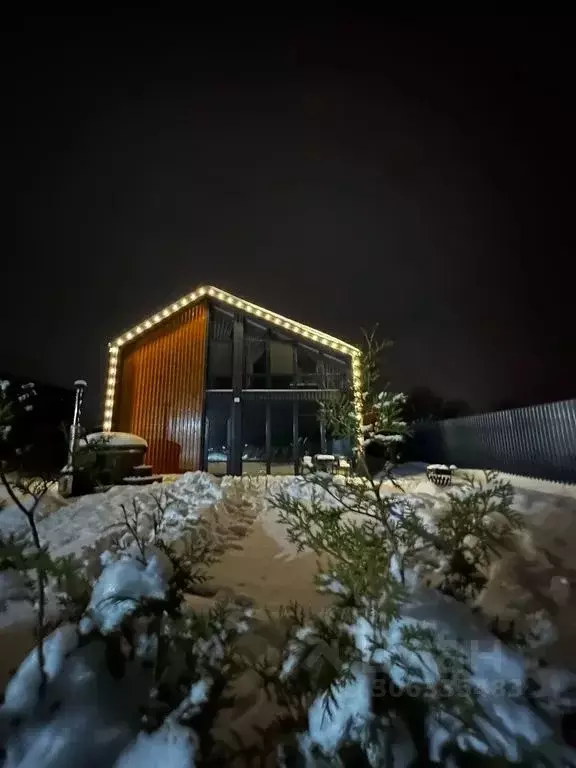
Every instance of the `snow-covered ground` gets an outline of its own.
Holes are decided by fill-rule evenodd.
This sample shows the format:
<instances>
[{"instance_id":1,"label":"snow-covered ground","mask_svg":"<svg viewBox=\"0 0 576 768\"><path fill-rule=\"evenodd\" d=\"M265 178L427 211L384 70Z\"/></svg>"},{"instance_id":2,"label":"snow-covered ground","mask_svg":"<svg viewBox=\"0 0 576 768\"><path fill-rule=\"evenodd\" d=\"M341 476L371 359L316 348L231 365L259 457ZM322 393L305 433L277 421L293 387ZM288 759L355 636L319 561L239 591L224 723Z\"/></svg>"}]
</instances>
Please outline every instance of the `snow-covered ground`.
<instances>
[{"instance_id":1,"label":"snow-covered ground","mask_svg":"<svg viewBox=\"0 0 576 768\"><path fill-rule=\"evenodd\" d=\"M295 546L288 541L285 528L278 520L277 512L265 501L267 496L282 489L294 497L309 499L316 488L301 478L292 476L279 476L240 478L227 477L220 479L206 473L194 472L182 475L173 482L139 487L125 486L67 501L59 497L55 488L47 494L37 511L38 527L41 542L49 547L53 555L75 555L79 557L94 549L99 549L123 530L123 510L130 512L135 500L143 511L154 511L158 494L163 494L168 505L166 520L166 535L168 539L178 539L188 522L201 516L221 518L223 513L232 514L236 506L251 518L257 518L266 533L277 545L280 557L294 558L298 554ZM530 569L533 583L536 571L548 581L555 575L576 584L576 487L514 476L501 476L512 483L514 491L514 507L523 514L528 531L517 539L519 551L514 562L509 558L494 568L500 582L505 571L518 566L518 558L522 559L525 570ZM397 468L396 479L404 490L432 511L444 504L448 489L437 487L426 478L424 464L408 464ZM5 490L0 487L0 497L6 504L0 511L0 534L6 536L11 533L26 530L27 522L23 514L8 498ZM385 484L383 492L396 493L397 489L391 484ZM454 478L457 484L460 469ZM238 521L227 519L231 525Z\"/></svg>"},{"instance_id":2,"label":"snow-covered ground","mask_svg":"<svg viewBox=\"0 0 576 768\"><path fill-rule=\"evenodd\" d=\"M139 529L144 538L150 538L152 533L152 518L158 509L158 500L162 500L166 512L163 519L163 538L169 542L180 539L191 522L201 518L214 524L213 536L228 541L231 532L239 536L244 535L246 522L255 517L258 511L258 499L248 497L246 484L236 478L226 478L221 481L206 473L187 473L168 483L155 483L145 487L129 486L117 486L103 493L90 494L71 501L63 500L54 488L44 497L35 514L41 544L48 547L53 556L75 556L86 563L95 561L98 553L110 547L113 542L125 534L124 511L130 516L136 503L139 511ZM21 585L8 578L7 572L0 572L0 619L0 630L15 624L31 623L34 609L26 599L20 599ZM27 519L17 505L10 503L0 510L0 534L5 537L11 534L25 533L28 529ZM48 616L55 619L58 611L56 598L48 595ZM11 501L4 490L4 500Z\"/></svg>"},{"instance_id":3,"label":"snow-covered ground","mask_svg":"<svg viewBox=\"0 0 576 768\"><path fill-rule=\"evenodd\" d=\"M130 486L116 486L105 492L87 495L74 500L66 500L59 496L56 491L49 492L37 510L38 530L42 543L49 545L51 552L56 555L81 555L84 549L93 547L98 540L105 536L117 533L122 529L123 506L130 512L135 499L146 509L155 509L154 496L161 492L167 495L170 506L171 527L175 539L188 518L211 506L222 498L222 492L217 482L206 473L185 473L173 483L165 484L158 483L141 488ZM5 534L26 530L27 522L21 510L12 503L0 511L0 533ZM9 501L4 489L3 497Z\"/></svg>"},{"instance_id":4,"label":"snow-covered ground","mask_svg":"<svg viewBox=\"0 0 576 768\"><path fill-rule=\"evenodd\" d=\"M152 736L142 734L134 741L137 724L134 692L145 693L145 682L138 673L119 689L112 682L103 689L98 681L101 661L92 645L79 650L72 628L63 627L47 642L48 672L55 685L43 706L42 727L31 721L9 764L27 767L72 765L78 759L77 746L113 757L106 764L127 768L165 763L171 754L175 766L191 765L196 746L189 732L170 720ZM86 556L88 552L101 549L122 530L123 507L129 512L136 498L142 509L155 510L154 495L164 493L168 502L167 538L178 539L191 519L212 518L217 526L236 527L245 532L244 549L233 561L239 577L248 582L253 546L260 547L261 540L252 539L245 520L252 520L276 546L276 553L284 563L293 563L293 572L300 570L305 556L297 555L266 496L281 488L291 495L309 499L312 487L300 478L279 477L219 480L204 473L188 473L171 483L143 488L121 487L66 503L52 492L39 509L38 529L42 543L49 545L53 554ZM554 661L570 666L576 634L573 620L576 567L576 489L510 477L515 492L514 504L524 515L529 529L518 541L517 550L495 564L485 596L487 610L497 605L500 613L512 604L530 612L543 606L554 611L559 634ZM152 559L146 568L121 559L106 558L104 571L94 589L93 602L98 607L100 593L126 592L127 584L141 595L159 595L166 585L166 572L160 560ZM320 717L322 700L310 710L309 737L329 749L342 731L344 717L352 711L357 715L357 727L369 726L368 693L371 689L365 673L360 670L348 687L342 688L340 714L334 719ZM532 739L546 738L546 727L508 700L497 702L487 698L484 705L504 724L511 738L515 733L526 734ZM433 507L444 502L446 492L425 478L425 466L400 467L398 478L407 492ZM4 711L26 719L30 706L24 698L31 687L28 677L38 671L31 656L10 683ZM453 616L440 597L423 596L410 607L410 621L417 620L441 629L452 628ZM476 664L485 664L478 676L521 677L523 673L516 655L488 652L485 637ZM11 505L0 511L0 533L24 530L27 522L19 509ZM123 602L114 604L116 613L100 616L96 607L93 619L104 633L123 616ZM451 723L429 725L440 744ZM286 604L293 596L293 585L288 576L280 600ZM465 616L458 631L466 636L477 632ZM72 691L61 708L51 711L64 690ZM360 645L365 639L361 626L353 629ZM8 614L13 620L24 621L22 614ZM255 560L263 569L269 567L261 560ZM384 492L396 493L392 484ZM76 738L67 738L72 728ZM15 607L28 604L16 601ZM454 610L465 612L463 605Z\"/></svg>"},{"instance_id":5,"label":"snow-covered ground","mask_svg":"<svg viewBox=\"0 0 576 768\"><path fill-rule=\"evenodd\" d=\"M294 497L309 498L313 490L311 484L292 476L218 478L199 472L182 475L173 482L139 488L126 486L68 501L59 497L55 489L46 496L38 511L38 529L41 542L49 547L53 555L75 555L84 559L107 548L123 529L123 508L130 512L135 499L144 511L156 508L155 497L164 493L168 502L166 537L177 540L191 520L200 517L214 521L220 529L234 529L240 538L247 532L246 521L255 520L259 531L242 543L245 549L241 560L228 557L220 579L222 589L229 588L229 580L242 584L242 571L246 568L257 600L266 595L258 581L257 569L270 570L260 555L251 562L251 544L268 553L269 563L278 558L285 564L273 565L278 580L288 579L301 596L309 588L303 583L297 587L294 576L304 559L287 537L285 526L279 522L277 512L265 501L268 495L282 489ZM576 639L576 530L576 487L543 482L521 477L508 477L514 488L514 507L523 514L527 529L515 538L515 550L493 563L488 586L482 596L482 606L490 613L513 618L522 612L544 609L555 616L560 635L550 652L563 662L576 669L573 650ZM410 464L397 468L397 479L408 494L424 504L431 514L445 502L447 489L437 487L426 478L424 465ZM33 610L27 600L10 600L8 610L0 611L0 628L31 623ZM0 531L2 535L26 530L27 522L22 512L7 499L7 504L0 512ZM0 590L18 599L20 586L11 582L5 572L0 580ZM294 597L288 583L284 592L278 583L272 603L287 602ZM388 483L383 489L387 494L398 491ZM50 603L49 615L55 614L56 606ZM303 570L311 583L309 567ZM232 577L233 568L238 569L238 577ZM316 597L310 597L310 604L316 604Z\"/></svg>"}]
</instances>

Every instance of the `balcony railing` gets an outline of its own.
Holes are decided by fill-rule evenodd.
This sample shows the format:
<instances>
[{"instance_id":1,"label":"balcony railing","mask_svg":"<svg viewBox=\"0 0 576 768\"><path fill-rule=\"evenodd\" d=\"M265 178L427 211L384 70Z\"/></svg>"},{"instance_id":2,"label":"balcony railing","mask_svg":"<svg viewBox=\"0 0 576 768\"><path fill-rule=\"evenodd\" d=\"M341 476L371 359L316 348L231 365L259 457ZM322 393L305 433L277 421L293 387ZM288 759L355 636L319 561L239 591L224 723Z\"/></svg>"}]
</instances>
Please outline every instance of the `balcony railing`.
<instances>
[{"instance_id":1,"label":"balcony railing","mask_svg":"<svg viewBox=\"0 0 576 768\"><path fill-rule=\"evenodd\" d=\"M293 375L278 375L272 374L267 386L268 379L265 374L247 374L244 388L251 389L313 389L324 390L328 389L343 390L347 388L349 380L348 376L343 373L325 373L323 376L319 373L306 374L300 373Z\"/></svg>"}]
</instances>

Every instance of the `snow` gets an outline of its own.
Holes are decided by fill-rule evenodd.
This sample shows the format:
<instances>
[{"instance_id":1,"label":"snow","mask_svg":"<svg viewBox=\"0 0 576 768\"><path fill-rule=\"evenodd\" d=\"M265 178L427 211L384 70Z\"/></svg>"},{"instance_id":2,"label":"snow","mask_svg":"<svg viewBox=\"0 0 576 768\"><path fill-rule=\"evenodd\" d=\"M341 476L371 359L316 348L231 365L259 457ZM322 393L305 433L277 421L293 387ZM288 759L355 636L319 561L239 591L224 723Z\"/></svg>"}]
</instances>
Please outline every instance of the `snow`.
<instances>
[{"instance_id":1,"label":"snow","mask_svg":"<svg viewBox=\"0 0 576 768\"><path fill-rule=\"evenodd\" d=\"M146 440L138 435L121 432L96 432L88 435L84 438L84 442L88 444L101 443L106 447L142 447L147 448L148 444ZM81 440L78 447L82 448L82 442Z\"/></svg>"},{"instance_id":2,"label":"snow","mask_svg":"<svg viewBox=\"0 0 576 768\"><path fill-rule=\"evenodd\" d=\"M38 531L42 544L48 545L53 555L81 555L85 549L93 549L98 542L124 530L122 505L130 513L135 502L139 505L142 518L157 511L156 499L160 493L165 497L167 508L165 519L165 537L169 540L177 539L191 519L195 519L222 498L222 491L216 479L207 473L191 472L180 476L173 483L153 484L144 487L134 486L115 486L106 492L87 495L53 510L54 503L47 508L43 505L39 510ZM0 532L4 535L10 532L27 530L27 520L20 510L13 506L0 511ZM145 534L150 531L144 522Z\"/></svg>"},{"instance_id":3,"label":"snow","mask_svg":"<svg viewBox=\"0 0 576 768\"><path fill-rule=\"evenodd\" d=\"M38 672L36 651L27 658L7 687L6 700L0 711L0 741L7 746L5 768L70 768L77 765L129 768L163 765L172 768L194 765L196 750L194 734L171 717L154 734L141 733L137 708L147 696L150 684L143 676L141 663L133 665L119 684L105 671L102 642L78 647L78 637L98 628L105 633L113 631L141 600L163 599L171 570L163 554L147 543L143 555L133 548L116 554L105 550L101 556L103 570L95 585L88 612L78 628L65 624L44 641L49 687L47 701L37 706ZM313 744L333 754L344 735L360 742L377 765L382 745L368 746L374 718L372 713L373 673L369 661L386 666L395 684L425 681L432 691L442 684L450 661L462 653L471 670L465 681L478 691L480 709L476 719L480 735L464 734L458 737L460 747L519 760L518 738L538 747L552 734L550 728L528 705L523 697L504 692L505 683L520 695L525 687L527 671L525 657L501 644L465 606L426 588L415 589L399 616L391 621L383 643L365 617L348 626L364 662L353 666L351 679L336 690L328 712L325 696L318 697L309 711L307 732L299 737L302 750L310 756ZM142 489L119 487L41 514L39 521L40 536L56 554L81 553L84 547L93 548L122 527L122 503L130 513L134 501L150 512L156 508L153 493L164 492L169 502L166 525L168 539L180 536L189 522L204 514L212 515L220 504L246 505L258 511L264 526L282 528L267 505L266 495L279 489L307 502L317 493L333 506L338 502L304 478L223 478L221 483L204 473L190 473L169 484ZM568 691L576 676L549 666L536 672L552 700L573 707L576 703ZM438 760L442 746L459 727L453 715L429 716L427 726ZM443 654L410 650L404 641L404 631L413 628L429 629ZM447 498L422 478L422 494L426 504L425 518L432 528L435 515ZM197 642L194 652L211 664L222 658L222 639L216 636ZM203 677L192 685L184 705L201 707L210 691L211 680ZM0 573L0 599L19 592L23 585L8 572ZM545 616L533 615L536 641L549 642L551 626ZM395 765L407 765L414 752L408 735L404 734ZM145 638L137 645L137 660L154 654L154 644ZM293 652L284 662L283 675L292 674L298 660ZM328 574L323 581L325 589L338 593L340 585ZM299 630L298 640L314 641L309 627ZM566 576L556 577L556 590L568 588ZM23 719L17 730L5 728L15 718ZM392 572L399 576L399 564L394 560ZM569 505L561 507L568 516ZM0 511L0 525L6 511ZM394 654L401 650L402 661Z\"/></svg>"},{"instance_id":4,"label":"snow","mask_svg":"<svg viewBox=\"0 0 576 768\"><path fill-rule=\"evenodd\" d=\"M108 552L103 558L104 569L93 588L92 594L87 613L102 634L107 634L119 628L125 618L136 610L143 600L164 600L172 570L170 562L164 553L148 549L145 563L133 556L121 554L119 558L111 561Z\"/></svg>"},{"instance_id":5,"label":"snow","mask_svg":"<svg viewBox=\"0 0 576 768\"><path fill-rule=\"evenodd\" d=\"M28 593L28 589L23 574L13 569L0 571L0 612L4 611L8 601L21 600L26 600Z\"/></svg>"},{"instance_id":6,"label":"snow","mask_svg":"<svg viewBox=\"0 0 576 768\"><path fill-rule=\"evenodd\" d=\"M457 740L462 749L474 749L491 756L503 756L512 761L520 760L519 744L523 742L535 748L546 743L553 735L552 727L536 713L523 696L527 675L526 659L517 652L503 645L466 606L429 589L419 588L386 630L383 637L378 635L365 617L361 616L348 628L362 657L363 664L354 664L351 679L335 691L335 701L326 709L327 699L325 694L318 697L309 711L308 732L301 735L300 746L308 755L314 744L332 756L345 739L353 739L366 748L372 711L373 682L372 675L373 665L382 666L389 672L393 684L404 687L414 683L426 686L424 695L418 687L418 695L432 696L440 708L432 708L428 717L428 730L433 750L433 759L439 760L441 747L459 731L457 718L442 712L443 697L450 696L451 686L464 684L476 694L479 707L474 721L480 735L464 734ZM435 646L435 652L411 650L405 643L403 632L407 627L432 630ZM561 670L547 671L549 681L548 688L552 702L561 701L575 677ZM285 661L283 674L291 674L297 665L293 653ZM456 654L464 660L461 669L453 664ZM409 754L411 745L406 742L403 753ZM305 640L310 636L304 633L301 638Z\"/></svg>"},{"instance_id":7,"label":"snow","mask_svg":"<svg viewBox=\"0 0 576 768\"><path fill-rule=\"evenodd\" d=\"M0 708L0 741L5 750L4 768L64 768L114 766L118 756L135 738L140 726L139 706L146 698L150 682L140 663L127 662L124 676L120 682L111 676L106 667L105 648L103 642L91 642L79 647L77 628L68 624L59 628L45 640L46 664L49 680L43 699L38 698L39 679L36 649L27 657L6 688L6 700Z\"/></svg>"},{"instance_id":8,"label":"snow","mask_svg":"<svg viewBox=\"0 0 576 768\"><path fill-rule=\"evenodd\" d=\"M359 665L355 665L351 673L351 679L336 689L334 695L334 700L329 702L329 709L326 708L328 703L326 694L319 697L314 701L308 712L308 725L311 742L319 746L328 755L333 755L346 736L353 740L368 741L367 726L372 718L372 704L373 684L371 676Z\"/></svg>"},{"instance_id":9,"label":"snow","mask_svg":"<svg viewBox=\"0 0 576 768\"><path fill-rule=\"evenodd\" d=\"M207 701L210 689L210 682L206 680L200 680L192 685L188 698L189 702L194 705L199 705Z\"/></svg>"},{"instance_id":10,"label":"snow","mask_svg":"<svg viewBox=\"0 0 576 768\"><path fill-rule=\"evenodd\" d=\"M373 436L372 440L378 442L386 443L395 442L404 442L404 436L399 434L385 434L377 433Z\"/></svg>"},{"instance_id":11,"label":"snow","mask_svg":"<svg viewBox=\"0 0 576 768\"><path fill-rule=\"evenodd\" d=\"M215 462L226 462L228 458L227 452L219 451L208 451L208 461Z\"/></svg>"},{"instance_id":12,"label":"snow","mask_svg":"<svg viewBox=\"0 0 576 768\"><path fill-rule=\"evenodd\" d=\"M13 715L32 710L37 698L37 693L41 680L37 653L35 649L26 658L6 686L4 703L2 709L2 716ZM54 680L61 671L66 655L78 646L79 636L75 626L68 624L59 628L45 640L43 646L45 662L44 666L48 681Z\"/></svg>"},{"instance_id":13,"label":"snow","mask_svg":"<svg viewBox=\"0 0 576 768\"><path fill-rule=\"evenodd\" d=\"M175 482L145 486L117 486L104 493L88 495L67 504L49 494L44 499L37 512L37 525L41 543L48 546L53 556L77 556L89 565L93 562L95 553L109 547L116 541L130 543L131 535L126 535L122 505L130 516L136 503L140 512L139 535L148 543L154 538L152 517L158 510L157 497L162 497L166 504L162 535L167 542L179 539L192 522L203 516L208 519L221 520L226 517L226 510L218 512L219 505L223 498L222 488L216 479L205 473L198 472L181 475ZM33 606L26 598L22 582L7 571L0 578L0 606L6 609L0 611L0 629L19 623L32 624L34 620ZM23 512L14 505L0 510L0 532L4 537L11 533L20 534L28 532L28 524ZM56 595L50 589L47 594L47 618L54 620L58 618L60 606ZM224 488L236 487L227 483Z\"/></svg>"},{"instance_id":14,"label":"snow","mask_svg":"<svg viewBox=\"0 0 576 768\"><path fill-rule=\"evenodd\" d=\"M427 470L456 470L456 465L437 464L431 464L427 465Z\"/></svg>"},{"instance_id":15,"label":"snow","mask_svg":"<svg viewBox=\"0 0 576 768\"><path fill-rule=\"evenodd\" d=\"M155 482L163 482L163 475L148 475L146 476L127 476L122 478L123 482L130 484L151 484Z\"/></svg>"},{"instance_id":16,"label":"snow","mask_svg":"<svg viewBox=\"0 0 576 768\"><path fill-rule=\"evenodd\" d=\"M171 768L187 768L195 764L196 738L192 730L178 724L176 710L168 716L160 728L151 734L142 732L140 707L148 699L153 673L140 663L155 653L155 640L144 633L136 637L136 652L133 662L126 654L124 674L119 682L108 670L105 645L99 640L87 638L80 644L80 637L97 627L105 634L117 628L140 599L163 599L171 571L170 561L160 552L150 547L141 555L135 548L130 552L102 553L103 571L94 588L88 611L79 626L64 624L46 638L43 644L47 682L43 697L39 698L40 674L36 648L28 655L6 687L4 704L0 707L0 741L5 749L4 768L75 768L79 765L95 768L102 766L152 768L161 765ZM205 703L210 683L201 680L194 685L185 701L185 707Z\"/></svg>"},{"instance_id":17,"label":"snow","mask_svg":"<svg viewBox=\"0 0 576 768\"><path fill-rule=\"evenodd\" d=\"M159 768L195 768L196 744L193 733L189 728L167 720L162 727L152 733L139 733L135 743L123 753L115 764L113 768Z\"/></svg>"}]
</instances>

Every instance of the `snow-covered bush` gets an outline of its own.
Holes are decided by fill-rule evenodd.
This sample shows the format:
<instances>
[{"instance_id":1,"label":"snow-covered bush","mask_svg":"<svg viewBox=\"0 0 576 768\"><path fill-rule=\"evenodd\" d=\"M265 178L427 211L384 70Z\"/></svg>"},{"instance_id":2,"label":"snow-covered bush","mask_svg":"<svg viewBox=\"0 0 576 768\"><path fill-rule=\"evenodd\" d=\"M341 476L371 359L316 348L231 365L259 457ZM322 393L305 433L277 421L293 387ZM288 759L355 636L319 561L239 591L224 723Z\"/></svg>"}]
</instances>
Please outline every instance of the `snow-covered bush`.
<instances>
[{"instance_id":1,"label":"snow-covered bush","mask_svg":"<svg viewBox=\"0 0 576 768\"><path fill-rule=\"evenodd\" d=\"M563 765L569 754L560 737L560 716L576 704L573 678L559 670L555 678L562 680L563 698L541 679L537 654L524 649L530 637L495 635L491 618L483 616L474 605L491 552L502 552L520 521L510 509L510 488L490 475L484 485L477 482L452 490L435 516L425 516L410 496L384 492L381 483L370 479L354 480L313 475L302 481L309 484L309 494L293 495L278 490L272 499L294 545L319 554L318 588L333 595L333 605L324 615L306 618L295 613L294 629L280 666L267 674L279 702L283 700L290 725L284 735L283 754L296 762L305 758L307 765L381 765L470 764L470 759L499 759L505 764L529 759L538 764ZM432 571L440 571L434 589L426 586Z\"/></svg>"},{"instance_id":2,"label":"snow-covered bush","mask_svg":"<svg viewBox=\"0 0 576 768\"><path fill-rule=\"evenodd\" d=\"M459 599L473 601L485 586L487 570L492 559L510 545L512 535L523 527L522 515L512 509L513 493L511 485L499 479L497 472L487 471L483 481L471 475L465 477L462 485L455 487L447 493L447 504L438 518L435 531L443 549L442 567L438 569L442 579L436 584L443 592Z\"/></svg>"},{"instance_id":3,"label":"snow-covered bush","mask_svg":"<svg viewBox=\"0 0 576 768\"><path fill-rule=\"evenodd\" d=\"M378 480L363 471L364 477L340 478L315 473L302 480L308 491L295 494L281 488L272 494L272 501L292 543L299 549L310 549L319 556L318 588L333 595L332 606L321 616L306 617L293 611L293 630L278 668L262 672L284 710L274 734L282 733L281 755L286 765L364 765L377 766L505 764L565 765L573 758L561 739L561 715L576 704L576 697L567 690L575 681L559 670L555 678L562 680L562 697L538 675L538 657L522 650L530 641L513 633L508 646L492 632L493 620L483 615L476 604L491 557L501 553L522 521L511 509L511 488L490 472L482 483L472 479L450 491L434 513L417 498L383 488L391 478L389 471ZM369 337L368 351L362 359L364 440L357 450L357 469L365 469L364 450L375 440L391 447L403 435L402 397L376 392L373 337ZM326 424L352 437L356 428L344 399L322 409ZM388 471L395 456L390 450Z\"/></svg>"},{"instance_id":4,"label":"snow-covered bush","mask_svg":"<svg viewBox=\"0 0 576 768\"><path fill-rule=\"evenodd\" d=\"M215 604L199 615L184 606L184 599L204 577L203 570L219 556L220 539L206 535L206 526L192 516L179 549L162 537L171 529L166 498L159 495L157 509L143 508L137 499L124 510L124 531L113 550L100 553L100 567L94 576L78 623L65 622L46 637L40 636L38 646L25 660L7 686L0 714L0 739L5 748L5 766L17 766L70 768L77 765L157 766L159 760L183 768L213 753L212 723L225 706L225 699L236 673L234 642L248 627L249 613L239 606ZM38 566L22 558L48 556L43 550L27 555L25 548L14 545L3 550L4 564L9 556L15 574ZM41 566L46 577L51 573L51 559Z\"/></svg>"}]
</instances>

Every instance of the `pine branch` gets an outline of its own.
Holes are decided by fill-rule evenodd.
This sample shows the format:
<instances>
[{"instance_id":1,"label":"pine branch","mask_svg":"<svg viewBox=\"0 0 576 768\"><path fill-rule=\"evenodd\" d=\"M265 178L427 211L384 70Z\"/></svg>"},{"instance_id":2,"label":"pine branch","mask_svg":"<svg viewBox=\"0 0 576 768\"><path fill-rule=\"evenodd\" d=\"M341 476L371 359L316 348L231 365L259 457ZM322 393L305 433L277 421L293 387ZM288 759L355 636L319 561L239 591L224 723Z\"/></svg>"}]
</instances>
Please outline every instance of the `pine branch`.
<instances>
[{"instance_id":1,"label":"pine branch","mask_svg":"<svg viewBox=\"0 0 576 768\"><path fill-rule=\"evenodd\" d=\"M40 673L40 680L39 695L43 697L48 680L45 668L45 658L43 645L46 603L46 597L45 593L46 581L45 573L39 562L37 569L38 606L36 627L37 651L38 664ZM35 518L35 511L43 495L34 498L34 503L28 509L15 494L5 473L4 467L0 467L0 479L11 498L26 516L32 535L32 540L39 556L42 551L40 540Z\"/></svg>"}]
</instances>

